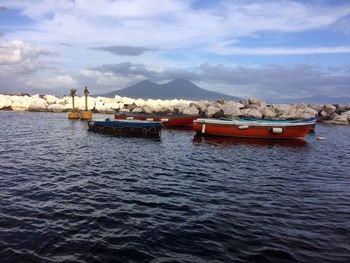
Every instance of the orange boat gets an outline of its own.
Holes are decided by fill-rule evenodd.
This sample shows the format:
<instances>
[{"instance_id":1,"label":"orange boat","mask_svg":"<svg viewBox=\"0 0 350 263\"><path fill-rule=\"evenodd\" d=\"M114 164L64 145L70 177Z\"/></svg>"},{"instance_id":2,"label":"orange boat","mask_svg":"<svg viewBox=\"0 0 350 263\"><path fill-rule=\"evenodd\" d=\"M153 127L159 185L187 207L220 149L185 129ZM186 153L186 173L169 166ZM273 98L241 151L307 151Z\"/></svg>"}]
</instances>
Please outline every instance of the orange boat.
<instances>
[{"instance_id":1,"label":"orange boat","mask_svg":"<svg viewBox=\"0 0 350 263\"><path fill-rule=\"evenodd\" d=\"M189 115L179 114L175 115L171 114L157 114L137 113L116 113L115 115L115 119L121 120L119 119L140 120L147 120L158 121L162 122L165 127L173 127L180 126L184 127L189 126L193 127L193 121L198 118L199 118L199 116L193 115Z\"/></svg>"},{"instance_id":2,"label":"orange boat","mask_svg":"<svg viewBox=\"0 0 350 263\"><path fill-rule=\"evenodd\" d=\"M264 121L244 120L240 119L236 120L228 120L206 119L198 119L194 121L193 129L199 134L206 135L230 136L235 137L258 138L283 139L303 139L313 126L316 121L304 122L292 122Z\"/></svg>"}]
</instances>

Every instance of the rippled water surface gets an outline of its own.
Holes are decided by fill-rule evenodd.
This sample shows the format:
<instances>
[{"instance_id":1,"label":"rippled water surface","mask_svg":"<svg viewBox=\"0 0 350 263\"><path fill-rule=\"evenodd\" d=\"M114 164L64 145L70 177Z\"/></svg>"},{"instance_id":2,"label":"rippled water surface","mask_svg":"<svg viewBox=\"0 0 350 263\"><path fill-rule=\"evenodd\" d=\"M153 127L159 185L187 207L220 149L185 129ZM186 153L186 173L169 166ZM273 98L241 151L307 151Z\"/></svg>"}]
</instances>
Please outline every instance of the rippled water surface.
<instances>
[{"instance_id":1,"label":"rippled water surface","mask_svg":"<svg viewBox=\"0 0 350 263\"><path fill-rule=\"evenodd\" d=\"M197 137L192 130L163 130L160 139L118 137L87 132L85 122L66 119L68 114L15 112L1 111L1 117L0 147L0 262L350 262L350 127L320 125L302 141L247 140L215 137ZM326 137L324 141L315 140L317 136Z\"/></svg>"}]
</instances>

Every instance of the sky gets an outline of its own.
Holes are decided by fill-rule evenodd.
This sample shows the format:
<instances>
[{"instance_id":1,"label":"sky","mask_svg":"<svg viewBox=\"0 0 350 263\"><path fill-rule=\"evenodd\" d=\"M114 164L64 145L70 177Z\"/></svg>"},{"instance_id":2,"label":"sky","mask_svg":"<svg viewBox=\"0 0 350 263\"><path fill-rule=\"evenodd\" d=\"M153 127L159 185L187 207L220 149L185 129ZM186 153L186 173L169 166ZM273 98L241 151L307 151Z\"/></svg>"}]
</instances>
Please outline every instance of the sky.
<instances>
[{"instance_id":1,"label":"sky","mask_svg":"<svg viewBox=\"0 0 350 263\"><path fill-rule=\"evenodd\" d=\"M350 97L350 0L266 1L230 0L45 0L0 0L0 93L53 94L57 96L68 94L70 89L76 89L80 96L87 85L91 95L100 94L124 88L143 80L165 83L174 79L186 79L205 89L243 98L256 97L263 99L278 99L299 98L320 95L335 97Z\"/></svg>"}]
</instances>

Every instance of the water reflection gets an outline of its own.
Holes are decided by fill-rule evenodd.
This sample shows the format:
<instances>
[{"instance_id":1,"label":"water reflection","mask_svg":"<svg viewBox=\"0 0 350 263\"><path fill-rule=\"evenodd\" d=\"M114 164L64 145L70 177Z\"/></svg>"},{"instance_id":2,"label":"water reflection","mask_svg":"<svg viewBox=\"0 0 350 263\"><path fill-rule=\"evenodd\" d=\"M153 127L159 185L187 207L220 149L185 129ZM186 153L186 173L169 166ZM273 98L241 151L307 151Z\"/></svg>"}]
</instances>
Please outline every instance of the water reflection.
<instances>
[{"instance_id":1,"label":"water reflection","mask_svg":"<svg viewBox=\"0 0 350 263\"><path fill-rule=\"evenodd\" d=\"M258 147L286 146L287 147L305 147L308 143L304 140L282 139L284 140L274 139L266 139L244 138L232 137L210 136L201 136L196 134L193 139L193 143L197 146L202 145L208 145L224 147L230 147L240 145L244 145Z\"/></svg>"}]
</instances>

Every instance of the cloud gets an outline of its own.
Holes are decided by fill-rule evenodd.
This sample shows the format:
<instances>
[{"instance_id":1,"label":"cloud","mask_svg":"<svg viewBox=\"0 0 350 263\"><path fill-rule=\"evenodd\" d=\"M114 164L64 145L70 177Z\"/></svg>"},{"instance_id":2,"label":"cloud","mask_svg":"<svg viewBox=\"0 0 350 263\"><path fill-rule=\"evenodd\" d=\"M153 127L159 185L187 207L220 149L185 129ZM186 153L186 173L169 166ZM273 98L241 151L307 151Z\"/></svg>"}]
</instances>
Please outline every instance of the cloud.
<instances>
[{"instance_id":1,"label":"cloud","mask_svg":"<svg viewBox=\"0 0 350 263\"><path fill-rule=\"evenodd\" d=\"M167 49L196 47L196 52L207 51L220 54L227 53L231 50L233 54L246 51L227 48L242 37L256 37L265 32L301 32L329 27L346 18L350 13L350 5L348 4L330 6L316 1L305 3L290 1L218 1L213 5L188 1L162 0L146 1L148 0L116 1L98 0L69 2L63 1L46 0L43 4L38 4L33 0L24 1L14 0L4 0L4 4L10 8L22 9L22 14L34 20L32 27L8 33L10 39L18 38L27 41L41 41L47 43L70 43L76 45L88 42L97 44L105 50L119 55L128 54L140 54L150 49L144 50L137 47L133 50L125 47L132 47L136 43L141 43L145 47L155 45ZM113 47L113 43L120 43L120 46ZM46 14L52 14L49 18ZM284 52L281 48L278 52Z\"/></svg>"},{"instance_id":2,"label":"cloud","mask_svg":"<svg viewBox=\"0 0 350 263\"><path fill-rule=\"evenodd\" d=\"M142 54L147 51L155 51L159 49L153 48L138 47L126 46L110 46L106 47L93 47L88 49L106 51L116 55L125 56L138 56Z\"/></svg>"},{"instance_id":3,"label":"cloud","mask_svg":"<svg viewBox=\"0 0 350 263\"><path fill-rule=\"evenodd\" d=\"M42 60L41 57L46 56L53 56L57 54L54 52L39 48L30 44L26 44L21 41L10 41L8 42L4 41L0 41L0 74L18 73L25 74L33 73L40 69L47 67L47 61Z\"/></svg>"},{"instance_id":4,"label":"cloud","mask_svg":"<svg viewBox=\"0 0 350 263\"><path fill-rule=\"evenodd\" d=\"M131 77L129 78L147 79L158 82L167 81L178 78L187 79L194 82L207 89L217 91L231 95L244 97L255 96L266 99L277 98L292 98L312 96L316 94L332 95L335 94L346 96L349 92L350 74L345 71L329 72L318 67L307 65L298 65L287 67L288 66L271 65L259 68L245 67L238 67L230 68L220 64L214 66L207 63L202 64L197 67L190 70L156 70L141 64L133 64L129 62L117 64L109 64L103 65L89 69L95 71L105 74L110 74L124 78Z\"/></svg>"},{"instance_id":5,"label":"cloud","mask_svg":"<svg viewBox=\"0 0 350 263\"><path fill-rule=\"evenodd\" d=\"M59 43L60 45L68 47L73 47L75 46L69 43Z\"/></svg>"},{"instance_id":6,"label":"cloud","mask_svg":"<svg viewBox=\"0 0 350 263\"><path fill-rule=\"evenodd\" d=\"M346 53L350 53L350 46L341 46L339 47L304 47L300 48L284 47L272 47L274 48L266 47L249 48L235 47L222 47L218 53L225 55L283 55L297 55L320 54L331 54Z\"/></svg>"}]
</instances>

